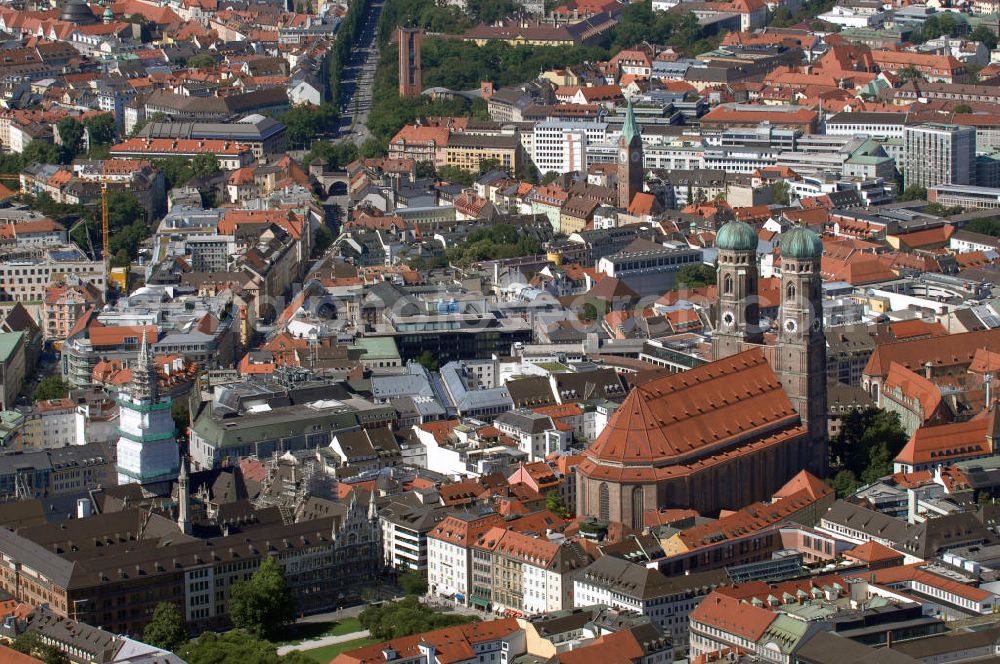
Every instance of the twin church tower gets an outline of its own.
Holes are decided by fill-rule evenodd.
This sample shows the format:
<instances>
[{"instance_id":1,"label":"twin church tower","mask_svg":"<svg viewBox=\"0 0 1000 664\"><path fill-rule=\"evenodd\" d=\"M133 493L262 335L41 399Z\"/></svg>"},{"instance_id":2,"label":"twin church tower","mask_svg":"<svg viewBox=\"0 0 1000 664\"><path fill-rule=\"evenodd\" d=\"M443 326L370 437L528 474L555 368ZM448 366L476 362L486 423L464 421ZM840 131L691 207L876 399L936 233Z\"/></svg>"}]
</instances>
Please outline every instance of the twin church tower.
<instances>
[{"instance_id":1,"label":"twin church tower","mask_svg":"<svg viewBox=\"0 0 1000 664\"><path fill-rule=\"evenodd\" d=\"M826 343L823 326L821 260L823 245L819 235L805 227L797 226L781 234L781 298L777 322L776 339L766 345L760 318L757 260L758 235L755 229L744 221L729 221L720 228L716 238L718 252L716 329L713 335L713 359L718 360L757 346L761 348L793 406L808 429L815 455L808 464L808 469L822 477L827 465L827 426Z\"/></svg>"}]
</instances>

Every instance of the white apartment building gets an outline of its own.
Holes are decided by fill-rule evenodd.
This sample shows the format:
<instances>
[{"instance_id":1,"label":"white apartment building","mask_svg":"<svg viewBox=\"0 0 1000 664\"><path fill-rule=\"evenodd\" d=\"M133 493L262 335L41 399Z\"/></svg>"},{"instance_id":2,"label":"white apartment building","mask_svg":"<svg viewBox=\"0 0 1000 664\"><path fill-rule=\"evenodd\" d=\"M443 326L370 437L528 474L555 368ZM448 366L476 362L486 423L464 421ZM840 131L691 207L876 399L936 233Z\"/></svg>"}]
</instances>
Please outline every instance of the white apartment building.
<instances>
[{"instance_id":1,"label":"white apartment building","mask_svg":"<svg viewBox=\"0 0 1000 664\"><path fill-rule=\"evenodd\" d=\"M690 138L686 138L665 142L659 142L644 148L644 167L649 168L676 170L692 170L706 168L704 164L705 151L701 141Z\"/></svg>"},{"instance_id":2,"label":"white apartment building","mask_svg":"<svg viewBox=\"0 0 1000 664\"><path fill-rule=\"evenodd\" d=\"M702 572L685 576L667 577L657 570L612 556L603 556L587 567L574 581L574 606L579 607L601 604L620 609L635 611L649 618L654 625L672 638L675 653L686 652L689 632L689 614L714 587L729 583L727 575L720 571Z\"/></svg>"},{"instance_id":3,"label":"white apartment building","mask_svg":"<svg viewBox=\"0 0 1000 664\"><path fill-rule=\"evenodd\" d=\"M421 500L423 494L418 493L411 494L419 501L414 505L411 501L403 502L393 502L379 510L379 518L382 535L383 556L386 566L396 570L407 571L425 571L428 566L427 534L447 516L442 505L424 504ZM438 498L435 490L433 498Z\"/></svg>"},{"instance_id":4,"label":"white apartment building","mask_svg":"<svg viewBox=\"0 0 1000 664\"><path fill-rule=\"evenodd\" d=\"M689 655L692 659L705 655L731 649L738 649L758 655L762 654L759 643L776 617L771 611L719 593L712 593L701 602L691 615L689 642L690 646ZM767 652L764 660L770 662L788 662L781 652Z\"/></svg>"},{"instance_id":5,"label":"white apartment building","mask_svg":"<svg viewBox=\"0 0 1000 664\"><path fill-rule=\"evenodd\" d=\"M703 150L703 168L713 170L723 170L729 173L742 173L749 174L761 169L774 166L777 162L778 154L777 148L773 150L754 148L730 147L711 147Z\"/></svg>"},{"instance_id":6,"label":"white apartment building","mask_svg":"<svg viewBox=\"0 0 1000 664\"><path fill-rule=\"evenodd\" d=\"M830 117L826 122L826 134L841 136L866 136L877 140L896 139L903 139L906 113L876 112L841 112Z\"/></svg>"},{"instance_id":7,"label":"white apartment building","mask_svg":"<svg viewBox=\"0 0 1000 664\"><path fill-rule=\"evenodd\" d=\"M471 605L471 567L472 561L470 545L476 541L478 537L493 527L503 525L504 519L496 513L483 515L461 512L453 512L435 526L427 535L427 569L429 594L452 599L456 602L465 605Z\"/></svg>"},{"instance_id":8,"label":"white apartment building","mask_svg":"<svg viewBox=\"0 0 1000 664\"><path fill-rule=\"evenodd\" d=\"M527 153L542 174L551 171L562 173L577 171L585 172L587 168L587 145L592 144L602 144L608 141L608 125L604 122L545 121L534 124L532 152Z\"/></svg>"},{"instance_id":9,"label":"white apartment building","mask_svg":"<svg viewBox=\"0 0 1000 664\"><path fill-rule=\"evenodd\" d=\"M69 446L77 443L76 420L76 404L69 398L35 401L30 412L25 413L25 420L22 432L23 447L27 449L51 449Z\"/></svg>"},{"instance_id":10,"label":"white apartment building","mask_svg":"<svg viewBox=\"0 0 1000 664\"><path fill-rule=\"evenodd\" d=\"M474 599L479 602L487 601L493 610L509 610L523 614L563 610L573 605L573 578L588 562L587 554L575 543L558 542L494 526L473 544L472 560L476 566L490 569L477 569L472 589ZM489 588L484 588L486 579L489 579Z\"/></svg>"},{"instance_id":11,"label":"white apartment building","mask_svg":"<svg viewBox=\"0 0 1000 664\"><path fill-rule=\"evenodd\" d=\"M44 299L46 288L52 282L70 275L91 283L103 292L105 285L104 264L100 261L91 261L75 246L63 247L33 247L10 257L0 262L0 294L4 299L18 301L39 301Z\"/></svg>"},{"instance_id":12,"label":"white apartment building","mask_svg":"<svg viewBox=\"0 0 1000 664\"><path fill-rule=\"evenodd\" d=\"M494 420L494 424L499 430L515 439L520 450L528 455L529 462L544 460L548 454L567 451L572 438L571 431L559 428L552 418L523 409L504 413Z\"/></svg>"}]
</instances>

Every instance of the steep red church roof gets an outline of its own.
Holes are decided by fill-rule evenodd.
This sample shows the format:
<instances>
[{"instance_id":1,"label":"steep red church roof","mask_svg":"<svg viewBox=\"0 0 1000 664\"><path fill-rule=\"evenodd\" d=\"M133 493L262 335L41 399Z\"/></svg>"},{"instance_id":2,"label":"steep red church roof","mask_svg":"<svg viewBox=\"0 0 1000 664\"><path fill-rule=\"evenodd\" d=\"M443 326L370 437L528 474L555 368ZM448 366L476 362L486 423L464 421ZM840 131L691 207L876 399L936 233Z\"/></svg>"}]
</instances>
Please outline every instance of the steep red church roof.
<instances>
[{"instance_id":1,"label":"steep red church roof","mask_svg":"<svg viewBox=\"0 0 1000 664\"><path fill-rule=\"evenodd\" d=\"M735 443L772 433L775 429L798 424L798 416L760 348L755 348L682 373L665 376L636 387L616 412L599 438L585 453L590 459L633 465L679 463L727 448Z\"/></svg>"}]
</instances>

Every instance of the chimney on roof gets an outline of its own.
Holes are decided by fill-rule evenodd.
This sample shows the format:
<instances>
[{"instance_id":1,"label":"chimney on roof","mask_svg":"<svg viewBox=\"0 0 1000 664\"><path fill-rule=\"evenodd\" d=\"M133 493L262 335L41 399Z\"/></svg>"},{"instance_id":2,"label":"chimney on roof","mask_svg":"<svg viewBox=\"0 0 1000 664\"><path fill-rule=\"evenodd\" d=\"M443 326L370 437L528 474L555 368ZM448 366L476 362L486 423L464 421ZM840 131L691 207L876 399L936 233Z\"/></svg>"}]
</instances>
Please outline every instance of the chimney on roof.
<instances>
[{"instance_id":1,"label":"chimney on roof","mask_svg":"<svg viewBox=\"0 0 1000 664\"><path fill-rule=\"evenodd\" d=\"M924 364L924 370L925 378L929 380L932 378L933 367L933 363L930 361L926 361Z\"/></svg>"}]
</instances>

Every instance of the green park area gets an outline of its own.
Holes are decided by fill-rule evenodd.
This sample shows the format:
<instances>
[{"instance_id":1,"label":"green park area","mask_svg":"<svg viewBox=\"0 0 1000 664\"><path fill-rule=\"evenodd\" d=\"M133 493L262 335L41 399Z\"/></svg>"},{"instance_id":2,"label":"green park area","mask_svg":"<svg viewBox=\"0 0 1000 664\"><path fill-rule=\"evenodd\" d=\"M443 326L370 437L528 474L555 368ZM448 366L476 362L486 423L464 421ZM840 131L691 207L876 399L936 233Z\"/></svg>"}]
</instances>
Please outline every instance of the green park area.
<instances>
[{"instance_id":1,"label":"green park area","mask_svg":"<svg viewBox=\"0 0 1000 664\"><path fill-rule=\"evenodd\" d=\"M378 639L362 638L337 644L301 651L301 654L320 664L328 664L335 657L341 653L376 643Z\"/></svg>"}]
</instances>

